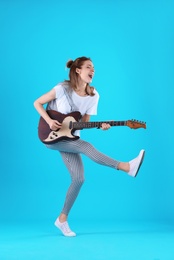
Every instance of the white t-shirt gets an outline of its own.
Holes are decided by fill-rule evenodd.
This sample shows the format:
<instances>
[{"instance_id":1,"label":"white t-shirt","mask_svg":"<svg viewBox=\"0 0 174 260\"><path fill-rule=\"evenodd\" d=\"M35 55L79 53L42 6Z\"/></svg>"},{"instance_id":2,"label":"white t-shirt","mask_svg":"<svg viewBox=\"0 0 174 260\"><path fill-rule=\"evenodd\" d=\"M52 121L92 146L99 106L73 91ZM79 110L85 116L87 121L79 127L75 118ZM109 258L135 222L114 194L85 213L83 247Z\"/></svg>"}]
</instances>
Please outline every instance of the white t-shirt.
<instances>
[{"instance_id":1,"label":"white t-shirt","mask_svg":"<svg viewBox=\"0 0 174 260\"><path fill-rule=\"evenodd\" d=\"M84 96L80 96L74 91L72 91L72 99L74 104L78 107L78 111L80 112L82 116L86 114L91 115L96 115L97 113L97 108L98 104L99 96L98 92L94 89L95 96L88 96L90 95ZM62 82L64 83L60 83L54 87L54 88L56 92L56 99L48 103L48 105L47 109L52 109L64 114L67 114L71 112L71 107L63 89L68 83L64 82L66 83Z\"/></svg>"},{"instance_id":2,"label":"white t-shirt","mask_svg":"<svg viewBox=\"0 0 174 260\"><path fill-rule=\"evenodd\" d=\"M91 115L95 115L97 114L97 110L99 98L99 96L98 92L94 89L94 96L88 96L90 95L84 96L80 96L74 91L72 91L72 100L75 106L77 106L78 110L81 114L83 116L86 114ZM68 86L68 82L62 82L55 86L54 88L56 92L56 99L49 102L47 108L48 110L52 109L64 114L67 114L71 112L71 107L67 98L65 94L64 88ZM74 132L78 136L80 132L78 130Z\"/></svg>"}]
</instances>

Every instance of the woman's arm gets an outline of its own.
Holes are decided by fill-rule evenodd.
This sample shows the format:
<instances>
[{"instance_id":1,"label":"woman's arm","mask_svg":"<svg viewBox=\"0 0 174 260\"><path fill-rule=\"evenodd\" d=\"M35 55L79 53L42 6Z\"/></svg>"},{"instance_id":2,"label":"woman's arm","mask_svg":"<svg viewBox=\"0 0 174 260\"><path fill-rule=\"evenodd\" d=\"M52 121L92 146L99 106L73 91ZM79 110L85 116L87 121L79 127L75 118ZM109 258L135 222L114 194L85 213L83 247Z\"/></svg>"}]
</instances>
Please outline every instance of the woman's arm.
<instances>
[{"instance_id":1,"label":"woman's arm","mask_svg":"<svg viewBox=\"0 0 174 260\"><path fill-rule=\"evenodd\" d=\"M90 120L90 115L86 114L82 117L82 122L89 122Z\"/></svg>"},{"instance_id":2,"label":"woman's arm","mask_svg":"<svg viewBox=\"0 0 174 260\"><path fill-rule=\"evenodd\" d=\"M43 106L45 104L52 100L54 100L56 98L56 94L55 89L52 89L52 90L43 95L36 100L34 102L34 106L38 112L40 114L50 127L50 129L55 130L56 130L61 127L61 124L56 120L51 119L45 110Z\"/></svg>"}]
</instances>

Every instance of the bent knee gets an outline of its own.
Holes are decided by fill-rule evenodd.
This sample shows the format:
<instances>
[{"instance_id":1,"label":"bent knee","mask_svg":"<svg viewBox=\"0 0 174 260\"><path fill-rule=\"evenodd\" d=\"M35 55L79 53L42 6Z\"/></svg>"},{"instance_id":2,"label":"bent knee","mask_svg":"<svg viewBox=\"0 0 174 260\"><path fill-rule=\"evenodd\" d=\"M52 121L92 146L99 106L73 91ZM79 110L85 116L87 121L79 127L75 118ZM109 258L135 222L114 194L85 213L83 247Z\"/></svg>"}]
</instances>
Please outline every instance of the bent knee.
<instances>
[{"instance_id":1,"label":"bent knee","mask_svg":"<svg viewBox=\"0 0 174 260\"><path fill-rule=\"evenodd\" d=\"M85 180L84 177L79 177L81 178L73 178L72 181L74 185L78 186L82 186Z\"/></svg>"}]
</instances>

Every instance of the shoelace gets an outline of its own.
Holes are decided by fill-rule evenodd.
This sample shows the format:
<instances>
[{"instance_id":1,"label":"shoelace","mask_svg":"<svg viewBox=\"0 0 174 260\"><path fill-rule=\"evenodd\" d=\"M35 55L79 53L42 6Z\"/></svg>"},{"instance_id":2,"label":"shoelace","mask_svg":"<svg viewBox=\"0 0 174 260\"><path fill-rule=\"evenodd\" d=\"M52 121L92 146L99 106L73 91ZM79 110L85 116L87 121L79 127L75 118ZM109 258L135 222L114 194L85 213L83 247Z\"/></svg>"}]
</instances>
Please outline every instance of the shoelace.
<instances>
[{"instance_id":1,"label":"shoelace","mask_svg":"<svg viewBox=\"0 0 174 260\"><path fill-rule=\"evenodd\" d=\"M68 233L72 232L69 227L68 223L66 222L62 224L61 227L61 228L64 233Z\"/></svg>"}]
</instances>

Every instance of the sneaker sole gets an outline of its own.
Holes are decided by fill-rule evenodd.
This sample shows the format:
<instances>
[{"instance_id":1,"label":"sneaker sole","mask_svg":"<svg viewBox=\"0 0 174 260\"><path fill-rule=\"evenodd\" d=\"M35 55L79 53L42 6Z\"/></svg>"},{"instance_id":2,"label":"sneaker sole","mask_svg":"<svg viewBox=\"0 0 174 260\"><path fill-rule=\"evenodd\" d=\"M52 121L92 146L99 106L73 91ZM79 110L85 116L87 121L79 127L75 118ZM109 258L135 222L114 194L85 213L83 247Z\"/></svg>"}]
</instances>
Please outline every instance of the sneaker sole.
<instances>
[{"instance_id":1,"label":"sneaker sole","mask_svg":"<svg viewBox=\"0 0 174 260\"><path fill-rule=\"evenodd\" d=\"M138 173L144 159L145 154L145 150L143 150L140 163L136 173L134 177L136 177Z\"/></svg>"}]
</instances>

